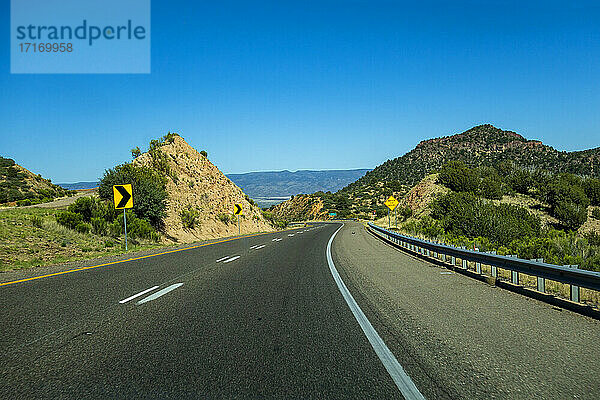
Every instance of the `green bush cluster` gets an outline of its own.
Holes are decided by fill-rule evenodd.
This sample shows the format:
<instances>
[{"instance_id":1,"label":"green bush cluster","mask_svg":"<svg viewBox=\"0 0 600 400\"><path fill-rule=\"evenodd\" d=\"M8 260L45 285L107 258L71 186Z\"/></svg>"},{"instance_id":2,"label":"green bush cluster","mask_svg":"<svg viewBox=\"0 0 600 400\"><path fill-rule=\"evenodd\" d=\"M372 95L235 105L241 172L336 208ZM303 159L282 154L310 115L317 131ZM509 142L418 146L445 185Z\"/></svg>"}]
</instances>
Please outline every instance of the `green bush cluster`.
<instances>
[{"instance_id":1,"label":"green bush cluster","mask_svg":"<svg viewBox=\"0 0 600 400\"><path fill-rule=\"evenodd\" d=\"M217 216L218 219L222 222L226 224L228 224L231 222L235 221L235 216L224 213L219 213Z\"/></svg>"},{"instance_id":2,"label":"green bush cluster","mask_svg":"<svg viewBox=\"0 0 600 400\"><path fill-rule=\"evenodd\" d=\"M494 205L470 193L458 193L450 192L435 201L432 205L432 217L441 223L444 232L471 237L485 236L498 245L506 245L517 239L528 237L539 236L541 229L541 224L539 218L529 213L526 209L506 204Z\"/></svg>"},{"instance_id":3,"label":"green bush cluster","mask_svg":"<svg viewBox=\"0 0 600 400\"><path fill-rule=\"evenodd\" d=\"M271 223L274 227L279 229L283 229L287 227L289 223L289 221L283 219L279 219L274 216L271 212L267 211L262 211L262 214L265 219Z\"/></svg>"},{"instance_id":4,"label":"green bush cluster","mask_svg":"<svg viewBox=\"0 0 600 400\"><path fill-rule=\"evenodd\" d=\"M254 206L256 205L253 199L251 199L248 195L244 195L246 201L252 205L250 206Z\"/></svg>"},{"instance_id":5,"label":"green bush cluster","mask_svg":"<svg viewBox=\"0 0 600 400\"><path fill-rule=\"evenodd\" d=\"M66 211L61 212L56 215L56 221L63 226L81 233L92 233L99 236L104 236L109 235L114 237L118 237L124 233L124 222L121 213L116 211L112 203L89 197L83 197L78 199L68 207ZM146 239L157 241L160 238L153 226L147 221L139 218L132 212L128 210L127 215L127 228L128 236L133 239L137 238Z\"/></svg>"},{"instance_id":6,"label":"green bush cluster","mask_svg":"<svg viewBox=\"0 0 600 400\"><path fill-rule=\"evenodd\" d=\"M42 217L35 215L31 215L30 217L30 221L34 227L41 228L43 227L43 221Z\"/></svg>"},{"instance_id":7,"label":"green bush cluster","mask_svg":"<svg viewBox=\"0 0 600 400\"><path fill-rule=\"evenodd\" d=\"M136 217L149 221L152 226L157 229L162 228L163 220L166 210L166 179L153 169L141 166L135 166L131 164L123 164L105 171L104 175L100 182L99 191L100 198L113 202L113 185L128 184L132 184L133 188L133 211Z\"/></svg>"},{"instance_id":8,"label":"green bush cluster","mask_svg":"<svg viewBox=\"0 0 600 400\"><path fill-rule=\"evenodd\" d=\"M179 214L181 220L184 228L190 229L194 229L199 223L200 211L195 208L188 207L188 208L180 211Z\"/></svg>"},{"instance_id":9,"label":"green bush cluster","mask_svg":"<svg viewBox=\"0 0 600 400\"><path fill-rule=\"evenodd\" d=\"M554 174L540 170L530 171L517 168L509 162L502 162L495 167L481 167L473 169L458 161L451 161L442 167L438 181L455 192L466 192L475 194L488 199L501 199L504 193L510 193L514 192L529 195L548 205L550 214L558 219L565 229L577 230L587 219L587 208L590 204L595 205L600 202L600 179L584 179L576 175L564 173Z\"/></svg>"},{"instance_id":10,"label":"green bush cluster","mask_svg":"<svg viewBox=\"0 0 600 400\"><path fill-rule=\"evenodd\" d=\"M475 192L478 186L478 179L477 174L473 170L469 168L461 161L450 161L441 168L438 179L440 183L452 190L458 192Z\"/></svg>"}]
</instances>

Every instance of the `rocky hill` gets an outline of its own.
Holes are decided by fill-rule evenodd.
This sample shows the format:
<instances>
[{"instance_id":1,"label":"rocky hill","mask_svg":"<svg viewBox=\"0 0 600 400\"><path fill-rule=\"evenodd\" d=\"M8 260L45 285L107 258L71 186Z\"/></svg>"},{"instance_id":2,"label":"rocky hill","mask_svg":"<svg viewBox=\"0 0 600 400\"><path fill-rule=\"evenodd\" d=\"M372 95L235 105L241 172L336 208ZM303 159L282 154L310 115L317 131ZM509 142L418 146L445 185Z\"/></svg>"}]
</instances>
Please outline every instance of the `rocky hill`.
<instances>
[{"instance_id":1,"label":"rocky hill","mask_svg":"<svg viewBox=\"0 0 600 400\"><path fill-rule=\"evenodd\" d=\"M50 180L42 178L40 174L35 174L19 165L12 159L0 157L0 204L15 205L26 205L52 201L54 198L67 196L71 192L53 184Z\"/></svg>"},{"instance_id":2,"label":"rocky hill","mask_svg":"<svg viewBox=\"0 0 600 400\"><path fill-rule=\"evenodd\" d=\"M316 195L296 195L292 199L271 207L269 211L275 218L290 221L300 221L320 219L327 219L328 214L320 197Z\"/></svg>"},{"instance_id":3,"label":"rocky hill","mask_svg":"<svg viewBox=\"0 0 600 400\"><path fill-rule=\"evenodd\" d=\"M382 204L391 194L400 200L411 190L410 197L417 201L420 190L430 186L434 183L431 179L421 182L426 176L438 170L448 161L462 161L471 167L496 166L503 161L509 161L518 167L530 170L544 170L554 172L568 172L583 176L600 177L600 148L574 152L559 151L536 140L528 140L515 132L502 130L490 125L480 125L456 135L422 141L410 152L400 157L387 161L336 193L326 193L318 192L310 196L320 198L323 203L323 213L337 212L339 217L353 217L372 218L374 214L379 218L387 215L387 208ZM287 202L280 205L279 210L287 210L292 215L297 215L302 210L296 210ZM420 181L416 188L411 191L412 187Z\"/></svg>"},{"instance_id":4,"label":"rocky hill","mask_svg":"<svg viewBox=\"0 0 600 400\"><path fill-rule=\"evenodd\" d=\"M431 172L437 170L445 163L452 160L459 160L470 166L494 166L503 161L511 161L520 167L528 169L540 169L555 172L568 172L585 176L600 176L600 148L573 152L559 151L536 140L528 140L515 132L502 130L487 124L474 127L462 133L446 137L424 140L408 153L400 157L387 161L342 190L349 192L354 192L377 181L396 182L402 185L414 185Z\"/></svg>"},{"instance_id":5,"label":"rocky hill","mask_svg":"<svg viewBox=\"0 0 600 400\"><path fill-rule=\"evenodd\" d=\"M233 214L234 204L242 204L244 214L240 218L241 234L275 230L270 222L264 217L260 208L254 204L242 191L202 154L188 144L179 135L172 135L170 140L162 144L158 149L164 162L163 169L168 171L166 188L168 193L166 215L164 219L164 232L168 239L182 242L236 235L238 234L237 219ZM140 166L154 167L155 161L148 151L136 157L133 163ZM193 228L185 225L183 215L195 215L196 222Z\"/></svg>"}]
</instances>

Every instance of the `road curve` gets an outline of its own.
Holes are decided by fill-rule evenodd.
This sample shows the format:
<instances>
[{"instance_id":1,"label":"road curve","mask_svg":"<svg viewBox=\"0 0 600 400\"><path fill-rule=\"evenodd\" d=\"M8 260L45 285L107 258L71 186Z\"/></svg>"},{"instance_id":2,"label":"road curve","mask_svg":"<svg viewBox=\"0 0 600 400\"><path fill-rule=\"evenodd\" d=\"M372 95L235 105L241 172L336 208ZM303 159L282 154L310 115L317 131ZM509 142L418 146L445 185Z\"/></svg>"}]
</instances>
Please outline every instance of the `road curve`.
<instances>
[{"instance_id":1,"label":"road curve","mask_svg":"<svg viewBox=\"0 0 600 400\"><path fill-rule=\"evenodd\" d=\"M3 302L1 347L0 398L6 398L364 398L402 398L396 386L362 331L331 276L325 253L327 242L339 224L325 224L314 229L300 228L291 232L268 234L165 255L30 281L0 287Z\"/></svg>"}]
</instances>

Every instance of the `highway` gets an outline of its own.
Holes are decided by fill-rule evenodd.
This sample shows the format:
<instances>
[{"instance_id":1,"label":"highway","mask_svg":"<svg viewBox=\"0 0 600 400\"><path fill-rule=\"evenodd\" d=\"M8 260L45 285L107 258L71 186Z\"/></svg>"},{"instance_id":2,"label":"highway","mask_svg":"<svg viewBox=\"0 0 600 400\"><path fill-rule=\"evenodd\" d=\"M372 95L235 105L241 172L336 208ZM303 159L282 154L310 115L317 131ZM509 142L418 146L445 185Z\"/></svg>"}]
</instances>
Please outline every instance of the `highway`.
<instances>
[{"instance_id":1,"label":"highway","mask_svg":"<svg viewBox=\"0 0 600 400\"><path fill-rule=\"evenodd\" d=\"M0 399L64 398L148 398L172 399L268 398L337 399L456 398L600 398L600 322L454 274L407 255L373 237L357 222L323 224L220 242L196 248L0 286L2 304L0 346ZM30 270L9 275L11 280L32 277Z\"/></svg>"}]
</instances>

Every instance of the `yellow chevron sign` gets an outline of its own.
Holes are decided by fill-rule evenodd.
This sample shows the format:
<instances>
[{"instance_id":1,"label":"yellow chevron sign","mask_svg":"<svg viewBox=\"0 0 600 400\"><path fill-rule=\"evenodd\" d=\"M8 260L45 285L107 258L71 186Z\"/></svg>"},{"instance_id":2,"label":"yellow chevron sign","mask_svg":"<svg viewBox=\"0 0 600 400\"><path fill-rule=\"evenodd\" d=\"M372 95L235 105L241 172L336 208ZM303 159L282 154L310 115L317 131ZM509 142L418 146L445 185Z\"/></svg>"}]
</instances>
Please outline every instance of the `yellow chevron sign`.
<instances>
[{"instance_id":1,"label":"yellow chevron sign","mask_svg":"<svg viewBox=\"0 0 600 400\"><path fill-rule=\"evenodd\" d=\"M242 205L240 204L235 204L234 213L234 215L241 215L243 214L242 209Z\"/></svg>"},{"instance_id":2,"label":"yellow chevron sign","mask_svg":"<svg viewBox=\"0 0 600 400\"><path fill-rule=\"evenodd\" d=\"M113 187L114 201L115 209L122 209L133 208L133 199L132 184L126 184L124 185L114 185Z\"/></svg>"}]
</instances>

